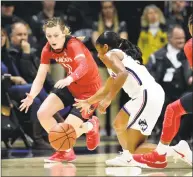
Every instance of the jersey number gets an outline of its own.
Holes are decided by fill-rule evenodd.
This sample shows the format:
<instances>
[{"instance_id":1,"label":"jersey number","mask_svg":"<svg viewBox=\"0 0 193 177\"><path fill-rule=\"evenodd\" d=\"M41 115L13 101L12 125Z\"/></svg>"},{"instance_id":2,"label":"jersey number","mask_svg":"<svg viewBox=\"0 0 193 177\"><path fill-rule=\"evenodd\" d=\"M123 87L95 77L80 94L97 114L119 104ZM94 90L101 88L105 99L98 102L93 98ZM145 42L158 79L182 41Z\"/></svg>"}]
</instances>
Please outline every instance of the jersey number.
<instances>
[{"instance_id":1,"label":"jersey number","mask_svg":"<svg viewBox=\"0 0 193 177\"><path fill-rule=\"evenodd\" d=\"M66 64L62 63L63 66L67 69L67 73L70 74L72 73L72 67L68 64Z\"/></svg>"}]
</instances>

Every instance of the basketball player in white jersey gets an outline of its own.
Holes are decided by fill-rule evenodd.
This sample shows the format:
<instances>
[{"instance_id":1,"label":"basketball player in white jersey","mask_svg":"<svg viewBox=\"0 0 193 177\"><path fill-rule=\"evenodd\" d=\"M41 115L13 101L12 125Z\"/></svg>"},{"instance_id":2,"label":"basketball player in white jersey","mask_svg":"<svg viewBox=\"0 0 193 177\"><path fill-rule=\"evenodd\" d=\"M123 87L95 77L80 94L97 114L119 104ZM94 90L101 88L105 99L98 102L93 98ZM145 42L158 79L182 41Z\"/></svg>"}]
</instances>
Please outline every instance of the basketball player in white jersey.
<instances>
[{"instance_id":1,"label":"basketball player in white jersey","mask_svg":"<svg viewBox=\"0 0 193 177\"><path fill-rule=\"evenodd\" d=\"M128 41L119 37L116 33L107 31L100 35L96 42L96 48L98 52L98 55L101 60L106 66L110 75L104 87L101 88L97 93L86 100L77 100L76 106L78 108L82 107L82 111L89 111L91 105L95 103L99 103L98 109L101 113L105 113L106 108L108 107L113 99L122 87L131 99L124 105L114 120L113 126L115 130L120 144L123 150L119 156L105 162L109 166L135 166L138 164L133 159L131 154L149 152L157 146L145 143L146 140L151 133L161 113L165 98L165 94L162 88L154 79L150 74L142 63L142 54L139 48Z\"/></svg>"}]
</instances>

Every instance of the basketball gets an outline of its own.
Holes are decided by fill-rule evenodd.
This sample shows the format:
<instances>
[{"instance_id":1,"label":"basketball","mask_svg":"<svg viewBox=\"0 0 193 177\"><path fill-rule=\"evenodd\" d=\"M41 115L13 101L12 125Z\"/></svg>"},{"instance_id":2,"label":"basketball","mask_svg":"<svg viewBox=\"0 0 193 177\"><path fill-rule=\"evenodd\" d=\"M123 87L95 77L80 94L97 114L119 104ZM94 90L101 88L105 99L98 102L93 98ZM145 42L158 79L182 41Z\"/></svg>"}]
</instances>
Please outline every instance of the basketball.
<instances>
[{"instance_id":1,"label":"basketball","mask_svg":"<svg viewBox=\"0 0 193 177\"><path fill-rule=\"evenodd\" d=\"M74 127L69 124L64 123L60 123L50 129L49 136L49 141L51 145L54 149L58 151L62 151L67 150L71 148L75 145L76 141L76 133Z\"/></svg>"}]
</instances>

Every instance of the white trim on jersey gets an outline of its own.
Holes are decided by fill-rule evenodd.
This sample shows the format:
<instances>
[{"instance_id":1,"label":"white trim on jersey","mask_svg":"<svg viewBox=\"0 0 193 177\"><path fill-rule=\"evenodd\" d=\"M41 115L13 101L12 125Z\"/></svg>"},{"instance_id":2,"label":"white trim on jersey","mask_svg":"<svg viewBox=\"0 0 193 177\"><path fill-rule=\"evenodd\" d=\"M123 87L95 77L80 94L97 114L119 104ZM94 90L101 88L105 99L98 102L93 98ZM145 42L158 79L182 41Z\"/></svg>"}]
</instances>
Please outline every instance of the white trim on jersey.
<instances>
[{"instance_id":1,"label":"white trim on jersey","mask_svg":"<svg viewBox=\"0 0 193 177\"><path fill-rule=\"evenodd\" d=\"M85 55L84 54L80 54L75 57L73 58L76 59L80 57L85 57Z\"/></svg>"},{"instance_id":2,"label":"white trim on jersey","mask_svg":"<svg viewBox=\"0 0 193 177\"><path fill-rule=\"evenodd\" d=\"M64 67L68 69L67 73L68 71L68 74L70 74L72 73L72 67L68 64L61 63Z\"/></svg>"}]
</instances>

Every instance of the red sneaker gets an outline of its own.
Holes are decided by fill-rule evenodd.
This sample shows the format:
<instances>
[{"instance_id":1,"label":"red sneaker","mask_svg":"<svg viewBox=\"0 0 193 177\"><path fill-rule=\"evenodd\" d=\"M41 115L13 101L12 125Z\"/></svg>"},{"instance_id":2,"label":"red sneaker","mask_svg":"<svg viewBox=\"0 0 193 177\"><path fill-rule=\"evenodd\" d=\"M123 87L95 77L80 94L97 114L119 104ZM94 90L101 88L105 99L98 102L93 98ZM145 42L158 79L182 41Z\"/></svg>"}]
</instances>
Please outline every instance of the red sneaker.
<instances>
[{"instance_id":1,"label":"red sneaker","mask_svg":"<svg viewBox=\"0 0 193 177\"><path fill-rule=\"evenodd\" d=\"M166 154L162 155L160 155L155 151L153 151L153 152L145 154L137 154L133 155L133 159L138 162L142 164L146 164L148 167L155 168L165 168L167 165Z\"/></svg>"},{"instance_id":2,"label":"red sneaker","mask_svg":"<svg viewBox=\"0 0 193 177\"><path fill-rule=\"evenodd\" d=\"M92 118L93 119L87 120L93 124L93 129L87 133L86 134L86 142L88 150L92 150L97 149L95 148L99 145L100 141L99 126L99 121L97 117L96 116L92 116Z\"/></svg>"},{"instance_id":3,"label":"red sneaker","mask_svg":"<svg viewBox=\"0 0 193 177\"><path fill-rule=\"evenodd\" d=\"M68 152L62 151L55 152L52 156L47 159L44 159L44 162L50 163L53 162L71 162L76 160L76 156L73 149L70 149L72 150Z\"/></svg>"}]
</instances>

